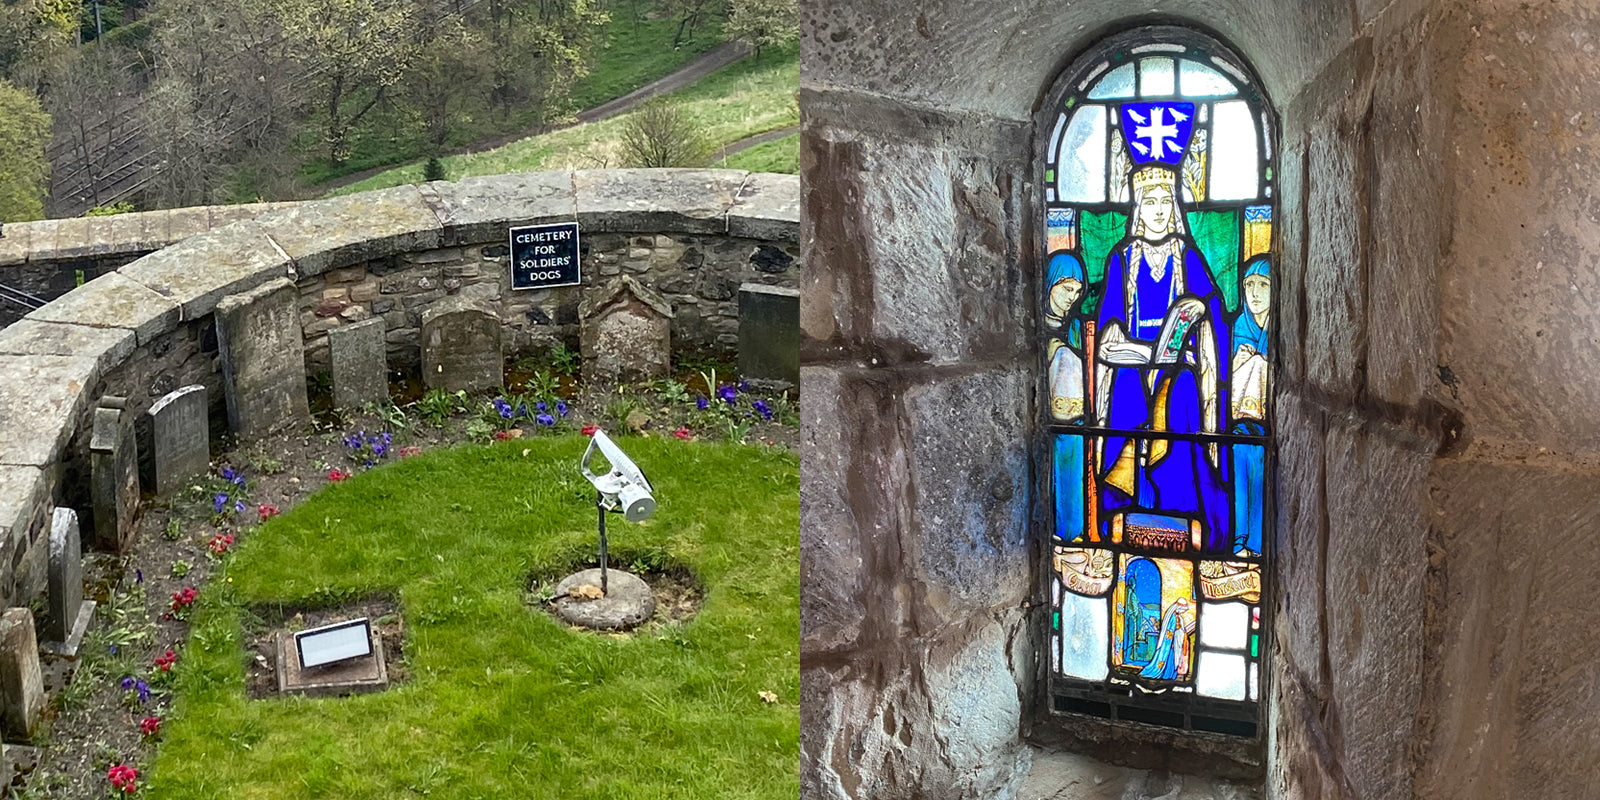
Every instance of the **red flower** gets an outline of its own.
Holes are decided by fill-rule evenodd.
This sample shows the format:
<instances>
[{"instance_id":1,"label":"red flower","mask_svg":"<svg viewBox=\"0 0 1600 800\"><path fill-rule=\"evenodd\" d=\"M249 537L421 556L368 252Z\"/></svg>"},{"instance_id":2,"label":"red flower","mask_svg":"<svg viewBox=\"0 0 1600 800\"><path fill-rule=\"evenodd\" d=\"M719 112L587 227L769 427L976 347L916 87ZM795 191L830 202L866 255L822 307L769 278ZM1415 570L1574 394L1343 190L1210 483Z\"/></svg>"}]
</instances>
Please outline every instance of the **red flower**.
<instances>
[{"instance_id":1,"label":"red flower","mask_svg":"<svg viewBox=\"0 0 1600 800\"><path fill-rule=\"evenodd\" d=\"M260 518L263 522L281 513L279 508L274 505L266 504L261 504L258 508L258 513Z\"/></svg>"},{"instance_id":2,"label":"red flower","mask_svg":"<svg viewBox=\"0 0 1600 800\"><path fill-rule=\"evenodd\" d=\"M176 662L178 658L173 650L169 649L162 655L156 657L154 663L158 670L162 672L170 672L171 668Z\"/></svg>"},{"instance_id":3,"label":"red flower","mask_svg":"<svg viewBox=\"0 0 1600 800\"><path fill-rule=\"evenodd\" d=\"M421 454L421 448L416 446L406 446L399 449L399 455L401 459L412 457Z\"/></svg>"},{"instance_id":4,"label":"red flower","mask_svg":"<svg viewBox=\"0 0 1600 800\"><path fill-rule=\"evenodd\" d=\"M693 435L691 431L685 427L681 427L672 432L673 436L681 440L688 441L692 439Z\"/></svg>"},{"instance_id":5,"label":"red flower","mask_svg":"<svg viewBox=\"0 0 1600 800\"><path fill-rule=\"evenodd\" d=\"M498 441L506 441L514 437L510 430L499 430L494 432L493 438Z\"/></svg>"},{"instance_id":6,"label":"red flower","mask_svg":"<svg viewBox=\"0 0 1600 800\"><path fill-rule=\"evenodd\" d=\"M177 612L192 606L197 597L197 589L191 586L186 586L179 591L172 594L172 611Z\"/></svg>"},{"instance_id":7,"label":"red flower","mask_svg":"<svg viewBox=\"0 0 1600 800\"><path fill-rule=\"evenodd\" d=\"M590 424L591 425L586 425L581 428L581 433L585 436L592 437L597 432L601 430L598 425Z\"/></svg>"},{"instance_id":8,"label":"red flower","mask_svg":"<svg viewBox=\"0 0 1600 800\"><path fill-rule=\"evenodd\" d=\"M220 555L226 552L233 544L235 540L233 535L220 533L212 537L208 544L209 550L214 554Z\"/></svg>"},{"instance_id":9,"label":"red flower","mask_svg":"<svg viewBox=\"0 0 1600 800\"><path fill-rule=\"evenodd\" d=\"M135 768L125 764L118 764L111 767L108 771L108 779L113 787L125 793L134 793L137 789L136 781L139 773Z\"/></svg>"},{"instance_id":10,"label":"red flower","mask_svg":"<svg viewBox=\"0 0 1600 800\"><path fill-rule=\"evenodd\" d=\"M332 482L337 482L342 481L350 477L351 473L334 468L329 471L328 476L328 480Z\"/></svg>"},{"instance_id":11,"label":"red flower","mask_svg":"<svg viewBox=\"0 0 1600 800\"><path fill-rule=\"evenodd\" d=\"M140 724L141 735L147 738L153 737L159 734L162 722L160 718L155 716L150 716L143 719Z\"/></svg>"}]
</instances>

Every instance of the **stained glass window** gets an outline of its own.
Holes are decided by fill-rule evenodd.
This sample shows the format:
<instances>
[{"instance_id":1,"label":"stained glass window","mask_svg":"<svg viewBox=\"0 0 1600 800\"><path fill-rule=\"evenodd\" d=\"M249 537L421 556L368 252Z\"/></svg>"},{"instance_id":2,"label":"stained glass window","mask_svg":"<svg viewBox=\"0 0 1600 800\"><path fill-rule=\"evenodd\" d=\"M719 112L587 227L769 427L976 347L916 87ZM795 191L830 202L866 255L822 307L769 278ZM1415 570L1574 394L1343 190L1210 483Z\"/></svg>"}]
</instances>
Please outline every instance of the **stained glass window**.
<instances>
[{"instance_id":1,"label":"stained glass window","mask_svg":"<svg viewBox=\"0 0 1600 800\"><path fill-rule=\"evenodd\" d=\"M1054 709L1199 730L1255 735L1262 689L1263 588L1271 535L1272 228L1274 205L1270 112L1243 64L1201 36L1167 29L1122 37L1091 54L1061 80L1044 117L1042 336L1045 380L1042 424L1049 439L1050 688Z\"/></svg>"}]
</instances>

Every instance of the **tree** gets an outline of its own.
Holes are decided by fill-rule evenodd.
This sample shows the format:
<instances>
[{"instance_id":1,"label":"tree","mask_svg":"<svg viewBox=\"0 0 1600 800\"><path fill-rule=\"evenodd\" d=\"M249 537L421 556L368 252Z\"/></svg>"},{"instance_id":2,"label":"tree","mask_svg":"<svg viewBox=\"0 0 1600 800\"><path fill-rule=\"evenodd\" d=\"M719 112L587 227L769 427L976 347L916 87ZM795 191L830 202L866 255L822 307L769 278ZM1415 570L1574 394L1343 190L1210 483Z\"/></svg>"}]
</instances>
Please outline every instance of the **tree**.
<instances>
[{"instance_id":1,"label":"tree","mask_svg":"<svg viewBox=\"0 0 1600 800\"><path fill-rule=\"evenodd\" d=\"M79 0L17 0L13 2L0 2L0 79L6 79L15 85L41 94L50 74L58 69L61 61L69 55L74 44L78 27Z\"/></svg>"},{"instance_id":2,"label":"tree","mask_svg":"<svg viewBox=\"0 0 1600 800\"><path fill-rule=\"evenodd\" d=\"M412 27L419 10L413 0L268 0L259 5L263 24L276 23L286 41L293 45L286 53L308 81L307 91L323 112L324 137L329 159L337 165L350 156L349 141L352 130L403 77L416 56L420 44Z\"/></svg>"},{"instance_id":3,"label":"tree","mask_svg":"<svg viewBox=\"0 0 1600 800\"><path fill-rule=\"evenodd\" d=\"M764 47L780 45L799 40L797 0L730 0L728 20L724 26L724 33L728 38L748 44L755 50L755 54L758 59Z\"/></svg>"},{"instance_id":4,"label":"tree","mask_svg":"<svg viewBox=\"0 0 1600 800\"><path fill-rule=\"evenodd\" d=\"M0 79L0 221L17 221L37 219L43 217L43 202L49 170L45 152L51 129L51 121L36 96Z\"/></svg>"},{"instance_id":5,"label":"tree","mask_svg":"<svg viewBox=\"0 0 1600 800\"><path fill-rule=\"evenodd\" d=\"M658 168L703 166L707 160L708 148L697 126L679 107L668 102L664 97L656 96L628 115L623 125L621 149L624 162L631 167Z\"/></svg>"}]
</instances>

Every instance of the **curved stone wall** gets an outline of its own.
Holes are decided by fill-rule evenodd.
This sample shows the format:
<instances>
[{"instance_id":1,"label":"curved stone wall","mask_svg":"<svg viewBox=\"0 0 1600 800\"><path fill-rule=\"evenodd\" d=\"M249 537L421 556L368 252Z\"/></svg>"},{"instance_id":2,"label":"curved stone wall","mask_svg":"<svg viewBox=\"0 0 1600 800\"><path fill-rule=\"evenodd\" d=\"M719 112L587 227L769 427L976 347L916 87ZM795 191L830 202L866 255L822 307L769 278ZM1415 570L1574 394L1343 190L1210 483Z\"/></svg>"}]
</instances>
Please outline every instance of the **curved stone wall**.
<instances>
[{"instance_id":1,"label":"curved stone wall","mask_svg":"<svg viewBox=\"0 0 1600 800\"><path fill-rule=\"evenodd\" d=\"M409 186L260 210L258 215L191 236L80 285L0 332L0 601L13 606L43 592L50 513L54 506L72 507L89 517L87 454L91 409L103 394L126 396L128 412L142 421L153 400L182 385L207 386L214 428L223 424L220 360L212 314L221 300L284 277L300 286L309 367L326 364L326 329L375 313L402 311L408 324L427 300L455 293L482 293L501 314L511 350L575 332L577 320L566 315L585 287L510 293L503 247L511 225L576 220L586 241L583 257L584 286L625 271L670 299L683 317L700 321L686 344L725 349L730 345L725 288L747 281L794 286L797 274L799 185L796 177L721 170L599 170L509 175ZM390 341L390 357L402 365L415 358L415 343L403 336ZM404 275L410 286L385 294L381 274ZM335 314L318 314L330 297L345 304ZM5 227L7 247L19 246L18 226ZM436 270L439 282L422 289L415 282ZM387 295L395 308L374 311Z\"/></svg>"}]
</instances>

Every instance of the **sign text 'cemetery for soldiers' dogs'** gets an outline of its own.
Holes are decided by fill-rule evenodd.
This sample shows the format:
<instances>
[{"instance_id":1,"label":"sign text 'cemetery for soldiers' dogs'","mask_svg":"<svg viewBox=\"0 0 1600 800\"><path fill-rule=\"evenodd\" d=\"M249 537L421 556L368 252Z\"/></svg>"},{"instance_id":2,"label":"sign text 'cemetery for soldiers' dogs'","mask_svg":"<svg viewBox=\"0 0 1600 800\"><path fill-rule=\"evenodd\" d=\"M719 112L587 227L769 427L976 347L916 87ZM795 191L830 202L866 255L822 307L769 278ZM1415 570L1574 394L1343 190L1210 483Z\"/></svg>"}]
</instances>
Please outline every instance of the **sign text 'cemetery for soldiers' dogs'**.
<instances>
[{"instance_id":1,"label":"sign text 'cemetery for soldiers' dogs'","mask_svg":"<svg viewBox=\"0 0 1600 800\"><path fill-rule=\"evenodd\" d=\"M512 288L516 290L576 285L580 283L579 246L578 223L569 222L510 228L510 239L512 270Z\"/></svg>"}]
</instances>

